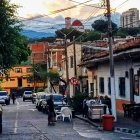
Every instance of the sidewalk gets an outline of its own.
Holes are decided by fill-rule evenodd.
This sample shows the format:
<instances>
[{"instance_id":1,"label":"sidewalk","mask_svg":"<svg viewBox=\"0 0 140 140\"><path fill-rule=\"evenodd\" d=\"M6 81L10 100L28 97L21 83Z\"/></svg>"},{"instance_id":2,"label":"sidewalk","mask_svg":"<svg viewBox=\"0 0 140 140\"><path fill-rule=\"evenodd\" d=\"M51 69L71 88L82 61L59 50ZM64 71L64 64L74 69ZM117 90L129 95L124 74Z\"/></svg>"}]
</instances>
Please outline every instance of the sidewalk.
<instances>
[{"instance_id":1,"label":"sidewalk","mask_svg":"<svg viewBox=\"0 0 140 140\"><path fill-rule=\"evenodd\" d=\"M137 121L133 121L132 118L127 118L123 116L123 113L117 113L117 122L114 123L114 132L119 132L128 133L135 134L139 136L140 136L140 119ZM87 118L85 118L81 115L78 115L74 116L89 123L98 128L101 127L102 127L102 122L98 120L91 120Z\"/></svg>"}]
</instances>

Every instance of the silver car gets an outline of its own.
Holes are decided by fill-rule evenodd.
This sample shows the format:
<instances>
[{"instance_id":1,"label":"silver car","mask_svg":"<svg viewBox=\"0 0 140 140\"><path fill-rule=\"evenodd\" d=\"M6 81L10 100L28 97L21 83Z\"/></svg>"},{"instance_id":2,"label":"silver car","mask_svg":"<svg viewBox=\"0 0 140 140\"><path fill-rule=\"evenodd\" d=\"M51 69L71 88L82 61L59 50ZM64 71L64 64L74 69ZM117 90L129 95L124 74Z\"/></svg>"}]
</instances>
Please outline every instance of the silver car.
<instances>
[{"instance_id":1,"label":"silver car","mask_svg":"<svg viewBox=\"0 0 140 140\"><path fill-rule=\"evenodd\" d=\"M23 101L28 100L32 100L32 91L24 91L23 96Z\"/></svg>"},{"instance_id":2,"label":"silver car","mask_svg":"<svg viewBox=\"0 0 140 140\"><path fill-rule=\"evenodd\" d=\"M4 104L9 105L10 103L10 96L9 96L7 91L0 91L0 104Z\"/></svg>"}]
</instances>

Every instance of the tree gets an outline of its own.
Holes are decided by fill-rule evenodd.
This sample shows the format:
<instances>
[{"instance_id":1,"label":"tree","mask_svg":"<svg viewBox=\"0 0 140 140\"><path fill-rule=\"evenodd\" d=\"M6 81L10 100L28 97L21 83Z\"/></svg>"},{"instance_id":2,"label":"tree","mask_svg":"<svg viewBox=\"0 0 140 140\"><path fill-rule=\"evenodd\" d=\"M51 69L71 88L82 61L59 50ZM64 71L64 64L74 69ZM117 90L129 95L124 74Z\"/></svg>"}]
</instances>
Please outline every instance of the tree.
<instances>
[{"instance_id":1,"label":"tree","mask_svg":"<svg viewBox=\"0 0 140 140\"><path fill-rule=\"evenodd\" d=\"M37 64L33 64L32 67L32 75L28 75L30 76L28 77L31 81L35 83L42 82L44 83L44 89L47 83L47 76L48 78L47 74L46 65Z\"/></svg>"},{"instance_id":2,"label":"tree","mask_svg":"<svg viewBox=\"0 0 140 140\"><path fill-rule=\"evenodd\" d=\"M92 41L101 39L101 33L96 31L92 31L87 34L87 39L85 40L89 41Z\"/></svg>"},{"instance_id":3,"label":"tree","mask_svg":"<svg viewBox=\"0 0 140 140\"><path fill-rule=\"evenodd\" d=\"M10 0L0 0L0 37L0 64L4 69L8 69L12 67L17 64L20 64L21 61L26 61L29 55L30 55L30 51L27 47L27 38L21 35L21 26L22 24L17 20L16 15L16 11L18 7L17 5L13 4L10 3Z\"/></svg>"},{"instance_id":4,"label":"tree","mask_svg":"<svg viewBox=\"0 0 140 140\"><path fill-rule=\"evenodd\" d=\"M98 32L106 33L108 30L108 21L102 20L97 20L91 25L92 27L92 29L93 27L95 31L100 31ZM117 25L116 24L112 22L112 31L115 33L117 30Z\"/></svg>"},{"instance_id":5,"label":"tree","mask_svg":"<svg viewBox=\"0 0 140 140\"><path fill-rule=\"evenodd\" d=\"M83 33L79 31L72 28L70 29L63 28L63 29L58 30L54 33L56 33L56 37L60 38L64 38L64 35L67 35L67 39L70 39L71 42L73 40L73 36L75 36L75 38L77 38L81 36L82 34ZM79 39L80 41L80 38Z\"/></svg>"},{"instance_id":6,"label":"tree","mask_svg":"<svg viewBox=\"0 0 140 140\"><path fill-rule=\"evenodd\" d=\"M41 42L45 41L51 43L52 43L57 39L54 37L43 37L39 39L34 39L30 38L28 42L31 43L37 42Z\"/></svg>"}]
</instances>

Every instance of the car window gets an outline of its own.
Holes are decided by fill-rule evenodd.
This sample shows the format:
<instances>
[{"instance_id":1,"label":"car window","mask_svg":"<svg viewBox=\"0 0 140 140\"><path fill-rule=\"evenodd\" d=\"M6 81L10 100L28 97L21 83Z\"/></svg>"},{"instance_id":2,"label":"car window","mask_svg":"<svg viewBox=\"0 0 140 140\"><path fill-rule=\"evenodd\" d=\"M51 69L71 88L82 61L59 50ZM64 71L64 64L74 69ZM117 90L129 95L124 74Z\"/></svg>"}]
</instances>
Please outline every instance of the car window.
<instances>
[{"instance_id":1,"label":"car window","mask_svg":"<svg viewBox=\"0 0 140 140\"><path fill-rule=\"evenodd\" d=\"M45 99L45 95L41 95L40 98L41 99Z\"/></svg>"},{"instance_id":2,"label":"car window","mask_svg":"<svg viewBox=\"0 0 140 140\"><path fill-rule=\"evenodd\" d=\"M25 94L32 94L32 92L30 91L26 91Z\"/></svg>"},{"instance_id":3,"label":"car window","mask_svg":"<svg viewBox=\"0 0 140 140\"><path fill-rule=\"evenodd\" d=\"M7 94L7 92L0 92L0 96L6 96Z\"/></svg>"},{"instance_id":4,"label":"car window","mask_svg":"<svg viewBox=\"0 0 140 140\"><path fill-rule=\"evenodd\" d=\"M46 96L45 98L46 100L50 99L50 96Z\"/></svg>"},{"instance_id":5,"label":"car window","mask_svg":"<svg viewBox=\"0 0 140 140\"><path fill-rule=\"evenodd\" d=\"M54 95L54 101L57 102L62 101L62 96L56 95Z\"/></svg>"}]
</instances>

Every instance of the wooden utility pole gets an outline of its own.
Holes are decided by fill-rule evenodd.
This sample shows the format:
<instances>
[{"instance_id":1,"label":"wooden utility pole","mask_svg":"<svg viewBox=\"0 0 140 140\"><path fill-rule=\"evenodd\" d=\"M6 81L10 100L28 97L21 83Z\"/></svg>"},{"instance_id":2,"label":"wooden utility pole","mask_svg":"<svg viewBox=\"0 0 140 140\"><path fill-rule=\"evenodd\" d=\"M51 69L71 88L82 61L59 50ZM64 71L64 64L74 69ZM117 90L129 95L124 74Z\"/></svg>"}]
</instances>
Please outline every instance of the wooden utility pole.
<instances>
[{"instance_id":1,"label":"wooden utility pole","mask_svg":"<svg viewBox=\"0 0 140 140\"><path fill-rule=\"evenodd\" d=\"M69 77L68 64L68 59L67 52L67 48L66 35L63 37L65 37L64 40L65 46L64 44L65 50L65 56L66 70L66 80L67 84L66 87L67 93L67 97L71 96L69 94Z\"/></svg>"},{"instance_id":2,"label":"wooden utility pole","mask_svg":"<svg viewBox=\"0 0 140 140\"><path fill-rule=\"evenodd\" d=\"M113 50L112 46L113 47L112 45L113 43L112 34L112 26L111 17L110 4L110 0L106 0L107 11L106 15L108 19L108 40L109 46L110 62L110 75L111 83L110 81L111 85L111 94L112 110L112 114L115 118L115 121L117 121L116 108L116 99L115 86L115 82L114 69L114 65Z\"/></svg>"},{"instance_id":3,"label":"wooden utility pole","mask_svg":"<svg viewBox=\"0 0 140 140\"><path fill-rule=\"evenodd\" d=\"M33 87L34 93L36 88L35 86L36 82L34 81L36 80L35 75L35 67L34 60L35 54L32 55L33 68L34 69L33 72L33 79L34 85Z\"/></svg>"},{"instance_id":4,"label":"wooden utility pole","mask_svg":"<svg viewBox=\"0 0 140 140\"><path fill-rule=\"evenodd\" d=\"M77 78L77 67L76 64L77 66L76 61L76 54L75 41L75 36L73 36L73 46L74 58L73 56L74 60L74 77ZM73 90L75 96L76 94L76 85L73 85Z\"/></svg>"},{"instance_id":5,"label":"wooden utility pole","mask_svg":"<svg viewBox=\"0 0 140 140\"><path fill-rule=\"evenodd\" d=\"M76 78L77 76L77 67L76 64L77 66L76 61L76 54L75 41L75 36L73 36L73 45L74 57L74 74Z\"/></svg>"}]
</instances>

